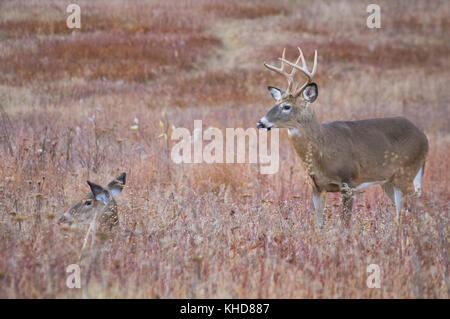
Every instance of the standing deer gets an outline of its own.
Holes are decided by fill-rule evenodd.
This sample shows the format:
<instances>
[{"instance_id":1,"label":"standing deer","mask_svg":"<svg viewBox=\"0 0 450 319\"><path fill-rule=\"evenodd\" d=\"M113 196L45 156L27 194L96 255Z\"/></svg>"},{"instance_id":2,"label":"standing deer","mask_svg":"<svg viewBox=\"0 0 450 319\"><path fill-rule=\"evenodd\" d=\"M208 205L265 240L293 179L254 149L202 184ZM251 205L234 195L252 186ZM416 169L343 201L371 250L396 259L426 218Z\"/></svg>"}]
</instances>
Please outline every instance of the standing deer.
<instances>
[{"instance_id":1,"label":"standing deer","mask_svg":"<svg viewBox=\"0 0 450 319\"><path fill-rule=\"evenodd\" d=\"M97 262L98 258L98 252L102 253L103 249L114 233L115 226L119 223L117 204L114 197L121 192L126 182L126 173L122 173L108 184L106 187L87 181L91 191L83 199L62 215L58 221L59 224L86 232L82 248L80 252L79 261L80 263L84 262L85 257L89 256L89 260L85 280L83 287L83 295L85 297L93 268ZM90 246L88 244L90 238Z\"/></svg>"},{"instance_id":2,"label":"standing deer","mask_svg":"<svg viewBox=\"0 0 450 319\"><path fill-rule=\"evenodd\" d=\"M288 83L287 90L282 90L269 86L269 91L277 104L271 108L263 118L257 122L257 128L287 128L289 136L306 172L310 178L313 186L313 203L318 223L321 229L324 225L324 211L327 192L341 192L343 205L341 217L348 227L351 216L354 192L375 184L380 184L385 193L396 206L397 220L401 218L402 211L406 208L406 196L411 185L414 184L416 195L420 196L422 179L428 147L427 137L412 123L403 117L369 119L356 121L336 121L320 123L311 105L318 96L318 85L312 81L317 69L317 50L315 51L314 64L311 73L307 68L302 51L299 47L299 55L295 63L285 60L285 49L282 55L280 68L264 63L265 67L285 77ZM307 77L303 84L293 81L297 70ZM289 74L285 69L286 65L293 67ZM298 65L301 59L302 66Z\"/></svg>"}]
</instances>

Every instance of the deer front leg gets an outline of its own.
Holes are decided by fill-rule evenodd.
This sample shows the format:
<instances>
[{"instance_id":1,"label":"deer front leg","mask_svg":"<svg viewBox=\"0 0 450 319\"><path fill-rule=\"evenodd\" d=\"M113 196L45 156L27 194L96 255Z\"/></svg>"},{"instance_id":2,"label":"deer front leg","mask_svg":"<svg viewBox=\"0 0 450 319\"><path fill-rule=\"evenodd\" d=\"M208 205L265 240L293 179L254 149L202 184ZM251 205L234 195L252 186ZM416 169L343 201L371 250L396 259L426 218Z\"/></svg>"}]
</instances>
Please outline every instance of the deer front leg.
<instances>
[{"instance_id":1,"label":"deer front leg","mask_svg":"<svg viewBox=\"0 0 450 319\"><path fill-rule=\"evenodd\" d=\"M354 194L353 190L347 183L343 183L342 188L341 186L342 199L343 207L341 217L344 222L346 226L349 226L349 221L350 223L352 209L353 201L353 194Z\"/></svg>"},{"instance_id":2,"label":"deer front leg","mask_svg":"<svg viewBox=\"0 0 450 319\"><path fill-rule=\"evenodd\" d=\"M325 221L324 211L326 199L326 191L321 191L321 192L315 189L313 191L313 200L314 208L316 216L316 221L320 229L323 229Z\"/></svg>"}]
</instances>

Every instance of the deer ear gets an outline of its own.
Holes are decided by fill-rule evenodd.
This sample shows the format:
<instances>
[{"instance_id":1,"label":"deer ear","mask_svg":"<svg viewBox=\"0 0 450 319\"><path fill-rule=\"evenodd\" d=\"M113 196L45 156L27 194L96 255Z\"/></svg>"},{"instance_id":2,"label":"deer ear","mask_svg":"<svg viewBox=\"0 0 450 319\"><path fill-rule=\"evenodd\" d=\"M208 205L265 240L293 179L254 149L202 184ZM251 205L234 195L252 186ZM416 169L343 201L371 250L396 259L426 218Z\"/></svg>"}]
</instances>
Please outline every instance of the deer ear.
<instances>
[{"instance_id":1,"label":"deer ear","mask_svg":"<svg viewBox=\"0 0 450 319\"><path fill-rule=\"evenodd\" d=\"M100 200L104 202L104 204L107 204L109 202L110 198L107 190L106 190L101 186L97 184L87 181L87 182L90 187L91 191L94 196L96 200Z\"/></svg>"},{"instance_id":2,"label":"deer ear","mask_svg":"<svg viewBox=\"0 0 450 319\"><path fill-rule=\"evenodd\" d=\"M270 86L268 86L268 89L272 96L276 101L280 101L283 93L280 89Z\"/></svg>"},{"instance_id":3,"label":"deer ear","mask_svg":"<svg viewBox=\"0 0 450 319\"><path fill-rule=\"evenodd\" d=\"M309 83L304 89L302 93L305 100L309 102L314 102L316 99L318 95L318 88L316 83Z\"/></svg>"},{"instance_id":4,"label":"deer ear","mask_svg":"<svg viewBox=\"0 0 450 319\"><path fill-rule=\"evenodd\" d=\"M119 194L122 190L126 182L126 174L124 171L122 174L117 177L112 181L107 186L113 196L115 196Z\"/></svg>"}]
</instances>

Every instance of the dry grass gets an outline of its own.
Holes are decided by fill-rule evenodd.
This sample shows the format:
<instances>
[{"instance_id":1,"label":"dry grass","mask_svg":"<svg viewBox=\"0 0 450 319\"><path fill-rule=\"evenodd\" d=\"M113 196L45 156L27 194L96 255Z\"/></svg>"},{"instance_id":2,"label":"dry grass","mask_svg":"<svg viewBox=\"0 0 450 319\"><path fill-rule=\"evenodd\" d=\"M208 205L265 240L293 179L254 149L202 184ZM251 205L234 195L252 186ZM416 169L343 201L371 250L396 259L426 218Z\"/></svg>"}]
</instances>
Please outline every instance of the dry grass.
<instances>
[{"instance_id":1,"label":"dry grass","mask_svg":"<svg viewBox=\"0 0 450 319\"><path fill-rule=\"evenodd\" d=\"M356 298L449 298L450 170L449 92L450 41L447 35L449 8L445 1L382 1L382 30L367 30L365 6L357 1L274 2L234 1L82 1L82 30L71 32L65 26L65 6L56 0L3 2L0 14L0 102L5 111L0 117L0 268L0 297L15 298L81 297L80 291L66 288L65 266L77 262L82 234L65 232L56 223L56 219L88 190L86 179L105 183L122 171L128 172L127 187L117 199L121 224L127 235L119 231L93 278L90 297L142 297L149 298L208 297L303 298L307 297ZM407 116L426 132L431 146L424 179L423 197L409 199L409 215L401 229L394 222L394 207L376 186L358 195L349 230L339 224L340 201L337 195L331 195L327 202L328 221L325 232L315 231L310 186L284 131L281 135L280 173L269 176L259 175L257 165L197 164L175 165L169 157L173 142L160 136L171 131L171 126L193 128L193 119L202 119L204 127L252 127L272 103L265 86L285 84L263 69L262 62L275 59L286 45L290 59L299 43L309 57L318 47L319 65L317 80L321 92L315 106L321 120L356 119L396 115ZM366 288L366 267L374 262L382 267L381 289ZM129 130L135 117L139 119L139 130Z\"/></svg>"},{"instance_id":2,"label":"dry grass","mask_svg":"<svg viewBox=\"0 0 450 319\"><path fill-rule=\"evenodd\" d=\"M160 75L173 74L192 68L197 61L205 56L215 46L221 44L218 39L210 36L193 34L161 37L150 34L144 35L139 34L133 35L111 32L107 34L100 33L87 36L75 36L70 39L62 39L46 41L41 41L32 49L36 59L28 59L29 52L18 49L2 59L0 63L5 64L4 72L0 83L18 85L25 84L29 81L38 82L45 82L72 77L81 77L89 79L104 79L113 81L117 80L141 82L151 80Z\"/></svg>"},{"instance_id":3,"label":"dry grass","mask_svg":"<svg viewBox=\"0 0 450 319\"><path fill-rule=\"evenodd\" d=\"M232 0L226 2L214 0L210 1L206 1L201 8L208 13L212 14L216 17L234 19L253 19L262 18L267 16L285 14L288 12L288 8L281 4L268 1L261 1L256 5L252 1L245 2Z\"/></svg>"}]
</instances>

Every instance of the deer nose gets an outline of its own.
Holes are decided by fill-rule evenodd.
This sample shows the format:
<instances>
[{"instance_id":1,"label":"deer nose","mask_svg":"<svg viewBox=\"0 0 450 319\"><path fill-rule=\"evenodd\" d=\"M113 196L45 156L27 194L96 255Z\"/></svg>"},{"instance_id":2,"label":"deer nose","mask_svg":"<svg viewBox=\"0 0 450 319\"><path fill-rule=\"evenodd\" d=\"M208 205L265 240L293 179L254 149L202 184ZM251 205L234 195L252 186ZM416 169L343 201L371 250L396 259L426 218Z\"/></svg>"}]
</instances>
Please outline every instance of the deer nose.
<instances>
[{"instance_id":1,"label":"deer nose","mask_svg":"<svg viewBox=\"0 0 450 319\"><path fill-rule=\"evenodd\" d=\"M259 120L256 125L258 129L266 128L268 132L269 131L270 131L273 126L273 124L269 122L263 118L264 119Z\"/></svg>"},{"instance_id":2,"label":"deer nose","mask_svg":"<svg viewBox=\"0 0 450 319\"><path fill-rule=\"evenodd\" d=\"M62 216L58 219L58 224L62 224L67 223L67 219L64 215Z\"/></svg>"}]
</instances>

